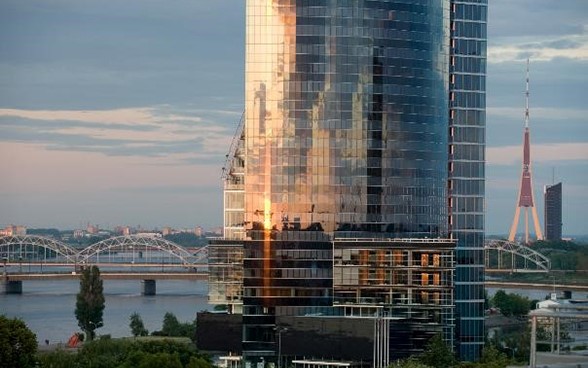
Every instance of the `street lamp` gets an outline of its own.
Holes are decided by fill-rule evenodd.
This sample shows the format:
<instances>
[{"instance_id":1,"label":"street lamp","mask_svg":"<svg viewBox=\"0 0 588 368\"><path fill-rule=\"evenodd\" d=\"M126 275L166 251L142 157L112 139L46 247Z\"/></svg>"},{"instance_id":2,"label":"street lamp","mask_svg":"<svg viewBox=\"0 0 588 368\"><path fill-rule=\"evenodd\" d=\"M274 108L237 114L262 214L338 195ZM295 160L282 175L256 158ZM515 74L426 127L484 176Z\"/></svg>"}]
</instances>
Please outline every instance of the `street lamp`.
<instances>
[{"instance_id":1,"label":"street lamp","mask_svg":"<svg viewBox=\"0 0 588 368\"><path fill-rule=\"evenodd\" d=\"M288 331L288 328L287 328L280 326L276 326L275 328L274 326L274 330L278 335L278 368L281 368L281 343L281 337L282 333Z\"/></svg>"}]
</instances>

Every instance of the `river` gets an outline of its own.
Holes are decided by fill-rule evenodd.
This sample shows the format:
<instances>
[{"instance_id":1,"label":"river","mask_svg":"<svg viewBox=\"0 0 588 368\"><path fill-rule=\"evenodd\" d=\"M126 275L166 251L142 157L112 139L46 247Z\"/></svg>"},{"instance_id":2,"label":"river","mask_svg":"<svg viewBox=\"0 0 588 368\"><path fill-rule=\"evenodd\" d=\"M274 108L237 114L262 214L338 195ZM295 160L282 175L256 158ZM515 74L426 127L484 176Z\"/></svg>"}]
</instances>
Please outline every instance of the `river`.
<instances>
[{"instance_id":1,"label":"river","mask_svg":"<svg viewBox=\"0 0 588 368\"><path fill-rule=\"evenodd\" d=\"M152 331L161 329L163 317L166 312L171 312L182 322L190 322L194 320L197 312L212 308L207 302L207 283L203 281L157 281L157 296L141 296L141 285L140 281L104 280L105 305L104 316L104 326L96 331L98 335L109 335L119 337L131 335L129 324L129 317L134 312L139 312L147 329ZM47 338L51 343L66 342L73 333L80 330L74 313L77 294L79 290L79 281L71 280L59 281L24 281L22 295L12 295L0 294L0 313L10 317L21 318L36 335L39 342L44 342Z\"/></svg>"},{"instance_id":2,"label":"river","mask_svg":"<svg viewBox=\"0 0 588 368\"><path fill-rule=\"evenodd\" d=\"M149 331L160 330L164 314L168 312L174 313L182 323L194 321L197 312L212 308L207 302L207 283L203 281L157 281L157 296L141 296L141 285L140 281L104 280L104 289L106 307L104 313L104 326L96 331L98 335L110 335L114 337L130 336L129 317L134 311L139 313ZM23 295L10 295L0 294L0 314L21 318L37 336L38 342L44 342L47 338L51 343L66 342L73 333L80 330L74 315L76 295L79 290L79 282L72 280L63 280L59 281L23 281ZM542 289L515 289L503 288L508 293L515 293L533 299L544 300L551 290ZM490 297L500 288L486 288ZM578 292L573 294L583 297L587 294Z\"/></svg>"}]
</instances>

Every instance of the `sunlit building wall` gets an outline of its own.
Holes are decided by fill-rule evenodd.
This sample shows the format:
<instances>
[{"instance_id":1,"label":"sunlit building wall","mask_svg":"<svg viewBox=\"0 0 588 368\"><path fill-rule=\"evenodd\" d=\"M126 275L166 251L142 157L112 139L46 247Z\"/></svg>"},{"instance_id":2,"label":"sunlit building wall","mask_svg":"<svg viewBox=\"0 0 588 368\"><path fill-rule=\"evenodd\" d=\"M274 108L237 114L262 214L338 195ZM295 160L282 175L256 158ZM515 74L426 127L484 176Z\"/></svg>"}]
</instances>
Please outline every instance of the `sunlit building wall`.
<instances>
[{"instance_id":1,"label":"sunlit building wall","mask_svg":"<svg viewBox=\"0 0 588 368\"><path fill-rule=\"evenodd\" d=\"M322 231L340 236L350 232L354 236L386 233L407 236L439 236L447 234L447 184L449 49L449 1L340 1L248 0L247 5L246 64L245 175L245 228L249 231L268 229Z\"/></svg>"},{"instance_id":2,"label":"sunlit building wall","mask_svg":"<svg viewBox=\"0 0 588 368\"><path fill-rule=\"evenodd\" d=\"M274 253L286 246L298 249L301 257L313 255L322 262L327 240L348 238L448 237L447 179L448 175L449 57L450 32L449 1L340 1L248 0L247 4L246 59L246 105L244 129L244 294L243 299L244 355L262 357L276 350L274 316L321 308L330 302L331 293L320 277L306 279L306 285L285 284L283 258L274 258ZM304 259L293 260L304 274L322 274L329 269ZM277 299L295 302L291 307L275 304Z\"/></svg>"}]
</instances>

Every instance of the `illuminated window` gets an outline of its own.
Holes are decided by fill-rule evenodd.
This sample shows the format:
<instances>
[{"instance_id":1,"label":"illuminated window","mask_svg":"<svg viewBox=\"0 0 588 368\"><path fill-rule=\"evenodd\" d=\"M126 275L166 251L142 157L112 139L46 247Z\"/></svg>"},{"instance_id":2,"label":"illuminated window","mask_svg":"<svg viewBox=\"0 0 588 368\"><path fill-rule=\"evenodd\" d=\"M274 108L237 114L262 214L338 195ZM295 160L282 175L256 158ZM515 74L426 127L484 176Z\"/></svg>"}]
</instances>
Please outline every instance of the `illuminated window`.
<instances>
[{"instance_id":1,"label":"illuminated window","mask_svg":"<svg viewBox=\"0 0 588 368\"><path fill-rule=\"evenodd\" d=\"M427 254L421 254L421 266L428 266L429 264L429 255Z\"/></svg>"}]
</instances>

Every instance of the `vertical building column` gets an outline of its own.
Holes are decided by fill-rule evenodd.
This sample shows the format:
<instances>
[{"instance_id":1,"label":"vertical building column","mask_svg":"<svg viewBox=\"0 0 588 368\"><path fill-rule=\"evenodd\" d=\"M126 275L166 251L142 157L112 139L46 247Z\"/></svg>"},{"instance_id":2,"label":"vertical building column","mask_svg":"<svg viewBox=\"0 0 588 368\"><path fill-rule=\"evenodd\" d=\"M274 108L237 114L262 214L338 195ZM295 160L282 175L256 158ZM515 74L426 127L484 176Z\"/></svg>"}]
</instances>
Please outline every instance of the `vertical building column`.
<instances>
[{"instance_id":1,"label":"vertical building column","mask_svg":"<svg viewBox=\"0 0 588 368\"><path fill-rule=\"evenodd\" d=\"M529 366L531 368L535 368L536 366L536 333L537 317L533 315L531 322L532 322L531 327L531 340Z\"/></svg>"},{"instance_id":2,"label":"vertical building column","mask_svg":"<svg viewBox=\"0 0 588 368\"><path fill-rule=\"evenodd\" d=\"M11 280L5 279L3 283L4 289L4 293L7 294L22 294L22 281L18 280Z\"/></svg>"},{"instance_id":3,"label":"vertical building column","mask_svg":"<svg viewBox=\"0 0 588 368\"><path fill-rule=\"evenodd\" d=\"M390 340L390 320L385 318L378 317L374 321L374 345L373 362L375 368L385 368L389 366Z\"/></svg>"},{"instance_id":4,"label":"vertical building column","mask_svg":"<svg viewBox=\"0 0 588 368\"><path fill-rule=\"evenodd\" d=\"M156 280L142 280L142 294L145 296L152 296L156 295Z\"/></svg>"}]
</instances>

